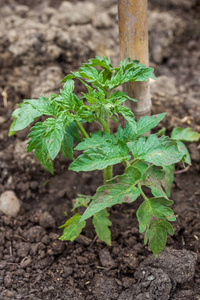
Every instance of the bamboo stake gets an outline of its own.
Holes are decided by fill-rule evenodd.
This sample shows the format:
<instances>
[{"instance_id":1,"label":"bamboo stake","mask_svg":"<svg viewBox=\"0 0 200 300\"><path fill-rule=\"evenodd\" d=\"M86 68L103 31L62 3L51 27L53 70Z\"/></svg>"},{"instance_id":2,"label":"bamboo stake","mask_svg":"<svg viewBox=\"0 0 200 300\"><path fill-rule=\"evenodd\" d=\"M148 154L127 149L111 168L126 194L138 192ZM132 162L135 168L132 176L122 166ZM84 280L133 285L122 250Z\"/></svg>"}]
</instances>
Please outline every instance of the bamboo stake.
<instances>
[{"instance_id":1,"label":"bamboo stake","mask_svg":"<svg viewBox=\"0 0 200 300\"><path fill-rule=\"evenodd\" d=\"M118 0L119 33L121 60L129 56L131 60L136 59L138 60L146 66L149 66L148 38L147 11L147 0ZM127 101L128 106L133 112L135 116L136 120L146 115L150 115L151 111L151 102L149 82L130 82L124 86L124 91L126 91L130 97L135 98L138 102Z\"/></svg>"}]
</instances>

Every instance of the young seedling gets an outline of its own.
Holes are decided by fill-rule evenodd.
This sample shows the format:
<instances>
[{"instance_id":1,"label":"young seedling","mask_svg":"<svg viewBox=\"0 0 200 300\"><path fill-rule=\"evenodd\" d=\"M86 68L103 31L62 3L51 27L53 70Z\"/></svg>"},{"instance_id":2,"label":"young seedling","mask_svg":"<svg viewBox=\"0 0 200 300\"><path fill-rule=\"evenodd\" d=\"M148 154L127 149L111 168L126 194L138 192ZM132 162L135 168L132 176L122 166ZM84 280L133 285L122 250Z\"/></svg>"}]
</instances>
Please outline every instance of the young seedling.
<instances>
[{"instance_id":1,"label":"young seedling","mask_svg":"<svg viewBox=\"0 0 200 300\"><path fill-rule=\"evenodd\" d=\"M74 241L86 224L86 220L91 217L98 237L107 244L111 246L111 235L108 209L116 204L131 203L140 196L144 199L137 211L140 232L144 234L144 243L148 245L155 255L162 251L166 245L167 233L173 235L174 231L172 225L168 222L177 220L171 208L173 201L169 199L170 187L171 182L168 178L172 165L180 161L189 164L191 163L189 154L184 144L175 137L159 136L155 133L145 137L146 133L156 126L164 118L165 113L148 117L141 117L137 123L131 110L123 105L126 100L136 101L123 92L116 90L118 86L124 83L138 81L147 81L150 77L154 77L152 68L147 68L138 61L126 59L120 63L119 67L113 67L110 59L97 57L83 64L77 72L72 72L63 79L64 85L59 94L52 94L47 98L42 96L38 99L24 100L13 113L14 120L11 126L9 135L25 128L36 119L42 115L47 116L45 121L35 123L28 136L29 137L27 152L34 150L36 157L45 169L53 174L53 161L59 153L72 160L69 169L77 172L84 171L103 170L104 185L98 188L95 194L90 196L78 195L73 211L82 206L87 207L82 216L78 212L66 221L61 227L65 230L60 239ZM83 127L85 122L91 123L96 122L101 125L102 130L88 134ZM87 90L80 98L74 92L74 79L80 80ZM119 116L123 116L126 122L124 129L119 125L116 132L110 132L110 121L118 122ZM120 163L124 164L125 168L124 174L113 177L112 166ZM152 194L150 198L144 193L144 187L148 187ZM74 150L83 151L78 157L74 158ZM74 149L74 139L77 144Z\"/></svg>"}]
</instances>

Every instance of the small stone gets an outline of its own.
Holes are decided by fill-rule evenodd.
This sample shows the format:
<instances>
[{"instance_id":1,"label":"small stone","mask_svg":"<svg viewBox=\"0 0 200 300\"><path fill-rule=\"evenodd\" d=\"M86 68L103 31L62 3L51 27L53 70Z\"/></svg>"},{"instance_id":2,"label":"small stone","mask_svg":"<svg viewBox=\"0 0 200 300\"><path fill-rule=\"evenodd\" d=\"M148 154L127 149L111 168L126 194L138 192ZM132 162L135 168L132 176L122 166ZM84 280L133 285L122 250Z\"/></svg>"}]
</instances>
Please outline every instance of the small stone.
<instances>
[{"instance_id":1,"label":"small stone","mask_svg":"<svg viewBox=\"0 0 200 300\"><path fill-rule=\"evenodd\" d=\"M38 187L38 182L37 181L33 181L30 183L30 187L32 190L36 190Z\"/></svg>"},{"instance_id":2,"label":"small stone","mask_svg":"<svg viewBox=\"0 0 200 300\"><path fill-rule=\"evenodd\" d=\"M39 225L45 228L45 229L47 228L51 228L55 227L55 221L53 217L46 211L40 215L39 218Z\"/></svg>"},{"instance_id":3,"label":"small stone","mask_svg":"<svg viewBox=\"0 0 200 300\"><path fill-rule=\"evenodd\" d=\"M100 261L103 267L116 267L116 264L112 258L108 249L107 248L103 248L99 253L99 255Z\"/></svg>"},{"instance_id":4,"label":"small stone","mask_svg":"<svg viewBox=\"0 0 200 300\"><path fill-rule=\"evenodd\" d=\"M5 214L8 216L16 217L20 210L21 205L19 199L18 199L13 191L5 191L5 192L1 194L0 199L0 210Z\"/></svg>"},{"instance_id":5,"label":"small stone","mask_svg":"<svg viewBox=\"0 0 200 300\"><path fill-rule=\"evenodd\" d=\"M0 116L0 125L1 125L6 122L6 118L2 116Z\"/></svg>"}]
</instances>

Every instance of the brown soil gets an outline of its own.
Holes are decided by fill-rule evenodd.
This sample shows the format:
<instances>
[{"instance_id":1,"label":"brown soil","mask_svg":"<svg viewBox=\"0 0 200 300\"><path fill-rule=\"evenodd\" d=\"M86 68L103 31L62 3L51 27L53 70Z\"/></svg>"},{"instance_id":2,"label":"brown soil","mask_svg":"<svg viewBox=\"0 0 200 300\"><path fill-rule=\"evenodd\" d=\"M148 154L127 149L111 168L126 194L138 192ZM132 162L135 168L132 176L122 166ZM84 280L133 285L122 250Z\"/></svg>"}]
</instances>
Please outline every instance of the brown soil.
<instances>
[{"instance_id":1,"label":"brown soil","mask_svg":"<svg viewBox=\"0 0 200 300\"><path fill-rule=\"evenodd\" d=\"M72 24L66 22L59 5L64 5L62 1L35 1L9 1L1 1L0 20L1 24L0 37L0 92L6 91L8 98L0 96L0 194L6 190L13 190L22 203L21 213L15 219L0 213L0 299L26 299L30 300L61 299L88 300L92 299L181 300L200 299L200 183L199 179L200 167L200 156L198 142L188 145L192 158L193 165L187 172L176 175L171 197L175 203L173 207L178 219L174 224L175 235L168 238L167 249L155 260L148 248L143 245L143 236L139 232L135 213L139 204L116 206L110 211L112 226L112 247L107 246L102 242L95 238L95 232L89 222L82 234L75 242L62 242L57 239L63 232L57 227L67 221L64 212L70 213L73 200L78 193L92 195L102 182L101 172L82 173L78 174L67 171L68 161L60 157L55 161L55 176L50 175L42 169L32 154L26 154L25 150L26 130L8 138L7 134L11 121L11 114L16 104L24 99L59 90L59 81L69 70L77 68L80 63L97 54L110 55L116 64L119 59L116 1L71 1L64 4L79 5L71 20ZM174 126L189 126L200 132L200 109L199 100L200 94L199 75L200 71L199 36L200 31L199 2L172 0L163 2L151 0L149 4L150 8L150 57L157 76L166 75L173 88L157 90L152 86L153 113L167 111L168 116L159 127L166 126L169 133ZM97 9L98 13L89 17L82 12L85 4L94 6L88 6L87 11ZM115 167L115 174L122 172L120 167Z\"/></svg>"}]
</instances>

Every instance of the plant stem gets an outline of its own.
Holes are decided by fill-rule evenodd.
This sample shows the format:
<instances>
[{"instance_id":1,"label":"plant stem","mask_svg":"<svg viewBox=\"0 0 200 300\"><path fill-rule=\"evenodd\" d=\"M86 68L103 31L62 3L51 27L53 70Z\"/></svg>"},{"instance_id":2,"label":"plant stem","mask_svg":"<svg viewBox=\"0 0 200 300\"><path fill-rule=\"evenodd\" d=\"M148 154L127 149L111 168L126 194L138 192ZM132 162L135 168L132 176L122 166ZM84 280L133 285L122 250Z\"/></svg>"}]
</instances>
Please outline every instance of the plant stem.
<instances>
[{"instance_id":1,"label":"plant stem","mask_svg":"<svg viewBox=\"0 0 200 300\"><path fill-rule=\"evenodd\" d=\"M147 196L146 196L142 190L141 185L142 184L138 183L138 188L140 189L142 197L145 199L143 200L149 200Z\"/></svg>"},{"instance_id":2,"label":"plant stem","mask_svg":"<svg viewBox=\"0 0 200 300\"><path fill-rule=\"evenodd\" d=\"M108 183L106 182L112 179L112 173L113 169L112 171L112 166L107 166L103 171L104 184Z\"/></svg>"},{"instance_id":3,"label":"plant stem","mask_svg":"<svg viewBox=\"0 0 200 300\"><path fill-rule=\"evenodd\" d=\"M81 133L82 133L83 137L88 138L89 138L89 136L85 130L81 123L75 120L75 122L77 126Z\"/></svg>"},{"instance_id":4,"label":"plant stem","mask_svg":"<svg viewBox=\"0 0 200 300\"><path fill-rule=\"evenodd\" d=\"M112 164L111 166L107 166L103 171L104 184L108 183L106 182L112 179L113 173L113 169ZM105 114L103 119L101 119L101 123L103 131L108 132L106 133L110 134L109 121L107 116Z\"/></svg>"},{"instance_id":5,"label":"plant stem","mask_svg":"<svg viewBox=\"0 0 200 300\"><path fill-rule=\"evenodd\" d=\"M138 158L134 158L130 163L130 165L132 165L139 160Z\"/></svg>"}]
</instances>

